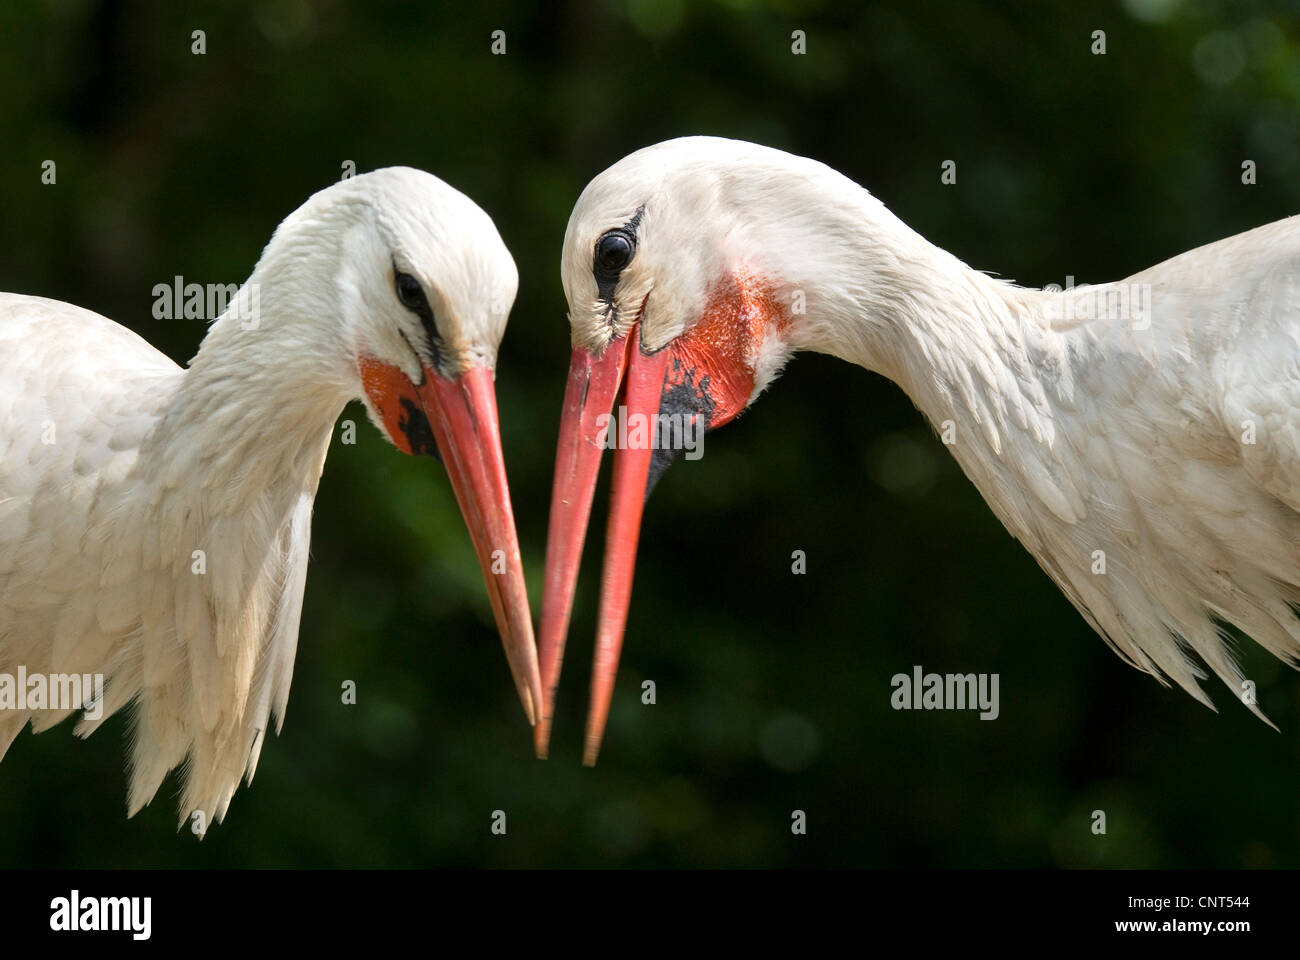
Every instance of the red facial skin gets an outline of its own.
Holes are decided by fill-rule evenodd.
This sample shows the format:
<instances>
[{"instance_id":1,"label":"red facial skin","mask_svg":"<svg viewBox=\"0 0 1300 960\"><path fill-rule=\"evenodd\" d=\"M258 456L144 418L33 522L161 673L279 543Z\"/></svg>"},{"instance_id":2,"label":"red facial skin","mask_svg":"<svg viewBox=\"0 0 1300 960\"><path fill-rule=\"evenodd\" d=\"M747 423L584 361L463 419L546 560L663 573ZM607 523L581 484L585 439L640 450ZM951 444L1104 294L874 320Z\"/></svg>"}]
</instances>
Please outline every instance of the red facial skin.
<instances>
[{"instance_id":1,"label":"red facial skin","mask_svg":"<svg viewBox=\"0 0 1300 960\"><path fill-rule=\"evenodd\" d=\"M366 395L379 415L387 434L397 448L408 455L427 453L433 454L432 450L414 449L420 444L408 434L413 434L418 438L420 432L412 428L410 409L423 412L420 398L414 385L406 374L397 367L370 356L361 356L358 361L358 368Z\"/></svg>"},{"instance_id":2,"label":"red facial skin","mask_svg":"<svg viewBox=\"0 0 1300 960\"><path fill-rule=\"evenodd\" d=\"M670 370L668 386L673 386L674 373L679 382L684 372L695 369L709 375L709 393L715 404L709 427L713 429L734 419L747 405L753 392L755 372L753 362L765 338L773 332L784 333L789 325L789 314L776 299L773 284L766 278L749 274L735 274L727 277L713 288L699 323L671 345L681 366Z\"/></svg>"}]
</instances>

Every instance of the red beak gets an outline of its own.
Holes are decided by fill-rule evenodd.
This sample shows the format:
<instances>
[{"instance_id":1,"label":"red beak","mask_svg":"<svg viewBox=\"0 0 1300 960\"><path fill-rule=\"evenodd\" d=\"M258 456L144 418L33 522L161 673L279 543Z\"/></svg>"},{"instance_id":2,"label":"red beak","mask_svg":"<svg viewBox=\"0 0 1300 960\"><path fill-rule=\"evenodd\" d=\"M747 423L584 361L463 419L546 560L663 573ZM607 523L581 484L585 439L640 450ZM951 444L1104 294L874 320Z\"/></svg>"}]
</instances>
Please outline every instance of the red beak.
<instances>
[{"instance_id":1,"label":"red beak","mask_svg":"<svg viewBox=\"0 0 1300 960\"><path fill-rule=\"evenodd\" d=\"M531 725L536 723L542 694L530 611L502 453L492 371L485 367L475 367L452 379L426 367L422 384L416 388L399 369L365 356L360 365L363 383L395 443L407 453L433 453L442 459L475 548L486 583L493 612L522 705ZM433 435L431 439L423 429L425 417Z\"/></svg>"},{"instance_id":2,"label":"red beak","mask_svg":"<svg viewBox=\"0 0 1300 960\"><path fill-rule=\"evenodd\" d=\"M754 392L753 358L767 335L783 330L789 321L768 278L739 272L724 278L712 291L696 324L653 354L642 345L639 316L625 337L614 338L598 356L580 347L572 354L561 422L550 517L539 647L543 694L541 718L534 731L537 756L547 756L554 701L583 545L603 448L616 445L590 700L583 763L595 765L610 707L630 602L643 505L654 482L671 461L675 447L664 448L665 428L684 441L688 430L696 437L731 420L745 408ZM617 445L608 442L612 425L604 419L623 389ZM660 442L637 443L637 423L652 425L640 435Z\"/></svg>"},{"instance_id":3,"label":"red beak","mask_svg":"<svg viewBox=\"0 0 1300 960\"><path fill-rule=\"evenodd\" d=\"M531 724L535 724L542 693L530 611L502 453L492 370L477 366L452 381L428 370L420 395L483 571L496 623L524 710Z\"/></svg>"},{"instance_id":4,"label":"red beak","mask_svg":"<svg viewBox=\"0 0 1300 960\"><path fill-rule=\"evenodd\" d=\"M613 340L599 357L580 348L573 351L562 415L548 535L545 584L539 646L543 685L542 718L534 733L538 756L546 757L554 702L578 570L601 457L611 425L598 423L601 414L608 414L626 379L624 414L628 421L640 414L649 422L659 412L668 364L674 352L670 347L648 355L640 346L637 326L626 337ZM584 750L584 764L595 764L609 711L629 607L641 519L653 451L647 443L637 448L619 450L615 459L590 704Z\"/></svg>"}]
</instances>

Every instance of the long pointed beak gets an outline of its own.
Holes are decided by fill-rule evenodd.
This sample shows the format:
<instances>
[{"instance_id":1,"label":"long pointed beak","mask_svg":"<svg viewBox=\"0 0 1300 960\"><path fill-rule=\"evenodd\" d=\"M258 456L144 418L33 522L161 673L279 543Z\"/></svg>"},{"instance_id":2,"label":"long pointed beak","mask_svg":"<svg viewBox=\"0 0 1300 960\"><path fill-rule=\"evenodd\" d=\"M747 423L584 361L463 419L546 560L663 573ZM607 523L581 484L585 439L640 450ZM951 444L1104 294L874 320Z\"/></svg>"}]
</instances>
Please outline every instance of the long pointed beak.
<instances>
[{"instance_id":1,"label":"long pointed beak","mask_svg":"<svg viewBox=\"0 0 1300 960\"><path fill-rule=\"evenodd\" d=\"M432 370L426 370L424 382L417 390L471 537L484 576L496 622L521 701L530 724L536 724L543 698L531 618L501 446L492 370L477 366L451 380Z\"/></svg>"},{"instance_id":2,"label":"long pointed beak","mask_svg":"<svg viewBox=\"0 0 1300 960\"><path fill-rule=\"evenodd\" d=\"M591 767L596 763L611 703L630 603L638 542L652 457L651 445L620 449L615 457L591 689L584 745L583 763ZM672 351L664 348L654 355L644 354L635 343L629 350L625 389L626 419L630 422L640 414L643 423L651 423L659 410L667 367Z\"/></svg>"},{"instance_id":3,"label":"long pointed beak","mask_svg":"<svg viewBox=\"0 0 1300 960\"><path fill-rule=\"evenodd\" d=\"M543 692L541 720L534 729L536 753L542 759L548 755L555 692L557 687L580 561L592 504L603 447L596 419L603 413L608 415L622 383L629 342L635 337L614 339L598 357L581 348L573 350L562 411L548 530L543 601L539 640L539 654Z\"/></svg>"},{"instance_id":4,"label":"long pointed beak","mask_svg":"<svg viewBox=\"0 0 1300 960\"><path fill-rule=\"evenodd\" d=\"M607 417L623 386L623 408L619 412L626 423L652 424L660 409L668 368L675 351L669 347L647 355L640 345L637 326L626 337L613 341L599 357L579 348L573 352L561 423L550 521L539 649L544 693L542 720L534 730L538 756L546 757L554 701L582 549L591 508L602 449L614 445L608 434L617 428ZM615 456L590 703L584 749L584 764L595 764L608 717L630 601L640 526L654 451L649 442L620 447Z\"/></svg>"}]
</instances>

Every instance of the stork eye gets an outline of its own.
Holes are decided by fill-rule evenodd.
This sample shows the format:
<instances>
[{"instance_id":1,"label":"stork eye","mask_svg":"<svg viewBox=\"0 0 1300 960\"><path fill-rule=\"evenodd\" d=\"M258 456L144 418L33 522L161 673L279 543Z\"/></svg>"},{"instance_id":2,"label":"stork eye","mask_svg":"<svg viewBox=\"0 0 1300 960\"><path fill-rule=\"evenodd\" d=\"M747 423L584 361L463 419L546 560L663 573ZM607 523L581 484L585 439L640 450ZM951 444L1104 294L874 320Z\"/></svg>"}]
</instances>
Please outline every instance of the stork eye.
<instances>
[{"instance_id":1,"label":"stork eye","mask_svg":"<svg viewBox=\"0 0 1300 960\"><path fill-rule=\"evenodd\" d=\"M635 241L629 233L621 229L614 229L602 235L596 243L594 258L595 266L598 273L609 275L617 274L631 261L635 248Z\"/></svg>"},{"instance_id":2,"label":"stork eye","mask_svg":"<svg viewBox=\"0 0 1300 960\"><path fill-rule=\"evenodd\" d=\"M412 275L397 271L395 278L396 293L400 302L408 309L418 314L427 309L427 302L421 284Z\"/></svg>"}]
</instances>

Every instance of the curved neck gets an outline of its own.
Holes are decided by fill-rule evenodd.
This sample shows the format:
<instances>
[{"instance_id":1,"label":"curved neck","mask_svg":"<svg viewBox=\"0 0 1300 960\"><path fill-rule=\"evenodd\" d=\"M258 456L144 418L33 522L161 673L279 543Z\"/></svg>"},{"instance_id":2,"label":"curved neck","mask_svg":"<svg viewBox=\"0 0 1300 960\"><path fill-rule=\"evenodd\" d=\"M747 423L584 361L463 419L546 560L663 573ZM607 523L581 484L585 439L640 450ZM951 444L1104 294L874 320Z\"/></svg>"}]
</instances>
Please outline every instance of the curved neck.
<instances>
[{"instance_id":1,"label":"curved neck","mask_svg":"<svg viewBox=\"0 0 1300 960\"><path fill-rule=\"evenodd\" d=\"M1008 401L1019 408L1022 394L1038 390L1026 361L1028 348L1046 328L1041 293L989 277L925 240L863 189L837 174L812 184L817 201L803 206L795 227L818 252L816 265L803 274L807 289L806 316L797 317L791 333L793 348L830 354L886 376L899 385L936 426L950 419L983 432L997 452L996 425L1004 418ZM798 266L786 275L792 288L801 287Z\"/></svg>"},{"instance_id":2,"label":"curved neck","mask_svg":"<svg viewBox=\"0 0 1300 960\"><path fill-rule=\"evenodd\" d=\"M225 503L252 502L277 479L292 488L315 490L334 422L353 393L346 364L349 347L340 341L332 288L339 253L277 233L227 311L214 321L145 444L151 447L164 484L179 473L203 478L203 488L218 490Z\"/></svg>"}]
</instances>

